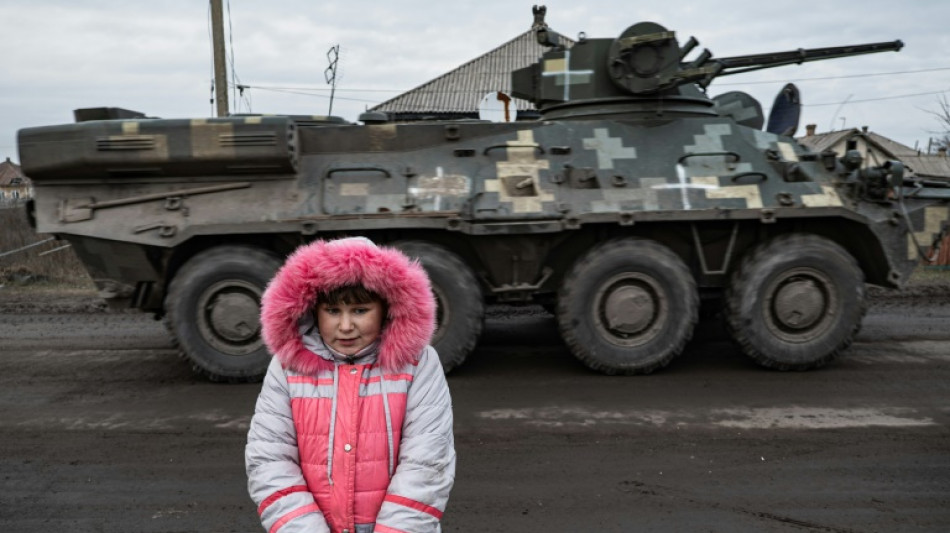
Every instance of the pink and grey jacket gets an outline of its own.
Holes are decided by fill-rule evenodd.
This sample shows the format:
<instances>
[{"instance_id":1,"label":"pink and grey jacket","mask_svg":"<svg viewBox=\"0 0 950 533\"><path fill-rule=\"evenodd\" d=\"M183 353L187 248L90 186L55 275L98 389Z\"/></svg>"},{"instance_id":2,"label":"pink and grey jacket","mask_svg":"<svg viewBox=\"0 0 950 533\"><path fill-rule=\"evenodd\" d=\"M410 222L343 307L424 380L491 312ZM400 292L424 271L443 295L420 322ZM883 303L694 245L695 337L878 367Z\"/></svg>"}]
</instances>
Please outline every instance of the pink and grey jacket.
<instances>
[{"instance_id":1,"label":"pink and grey jacket","mask_svg":"<svg viewBox=\"0 0 950 533\"><path fill-rule=\"evenodd\" d=\"M305 245L291 255L267 288L262 299L262 337L274 356L266 375L250 427L245 455L249 491L265 528L272 533L314 532L385 533L440 531L440 520L454 482L455 460L451 398L436 351L427 345L434 328L435 305L425 271L397 250L377 247L366 239L354 238ZM389 308L380 339L349 360L322 344L310 312L319 292L358 283L382 296Z\"/></svg>"}]
</instances>

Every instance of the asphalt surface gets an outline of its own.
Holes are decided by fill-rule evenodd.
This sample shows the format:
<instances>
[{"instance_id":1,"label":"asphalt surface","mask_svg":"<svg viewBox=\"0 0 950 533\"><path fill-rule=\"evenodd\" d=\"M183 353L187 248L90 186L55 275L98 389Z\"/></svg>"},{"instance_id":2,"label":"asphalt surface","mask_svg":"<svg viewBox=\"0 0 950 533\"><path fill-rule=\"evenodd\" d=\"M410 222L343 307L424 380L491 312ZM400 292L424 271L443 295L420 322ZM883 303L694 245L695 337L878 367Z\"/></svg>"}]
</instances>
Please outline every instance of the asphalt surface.
<instances>
[{"instance_id":1,"label":"asphalt surface","mask_svg":"<svg viewBox=\"0 0 950 533\"><path fill-rule=\"evenodd\" d=\"M842 359L819 371L783 373L761 369L741 355L714 320L703 323L684 354L667 368L647 377L606 377L591 372L573 359L558 339L554 319L539 309L494 309L480 346L467 362L449 376L456 418L457 480L443 523L444 531L484 532L757 531L773 532L812 531L843 532L950 531L950 301L881 302L871 309L856 343ZM8 308L0 317L0 456L0 531L143 532L262 531L244 485L243 447L259 384L217 385L195 377L177 356L161 324L144 315L95 312L47 312Z\"/></svg>"}]
</instances>

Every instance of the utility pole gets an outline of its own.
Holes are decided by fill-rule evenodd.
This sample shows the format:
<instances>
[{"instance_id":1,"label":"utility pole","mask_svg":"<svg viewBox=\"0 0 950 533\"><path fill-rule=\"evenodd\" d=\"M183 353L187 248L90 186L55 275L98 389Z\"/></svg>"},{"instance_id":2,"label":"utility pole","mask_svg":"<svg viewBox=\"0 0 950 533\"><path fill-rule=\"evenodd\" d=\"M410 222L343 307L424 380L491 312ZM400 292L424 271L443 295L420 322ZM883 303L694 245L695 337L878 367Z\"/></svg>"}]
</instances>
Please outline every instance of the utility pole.
<instances>
[{"instance_id":1,"label":"utility pole","mask_svg":"<svg viewBox=\"0 0 950 533\"><path fill-rule=\"evenodd\" d=\"M222 0L210 0L211 8L213 51L214 77L215 94L217 117L225 117L229 115L228 89L227 82L227 67L224 34Z\"/></svg>"}]
</instances>

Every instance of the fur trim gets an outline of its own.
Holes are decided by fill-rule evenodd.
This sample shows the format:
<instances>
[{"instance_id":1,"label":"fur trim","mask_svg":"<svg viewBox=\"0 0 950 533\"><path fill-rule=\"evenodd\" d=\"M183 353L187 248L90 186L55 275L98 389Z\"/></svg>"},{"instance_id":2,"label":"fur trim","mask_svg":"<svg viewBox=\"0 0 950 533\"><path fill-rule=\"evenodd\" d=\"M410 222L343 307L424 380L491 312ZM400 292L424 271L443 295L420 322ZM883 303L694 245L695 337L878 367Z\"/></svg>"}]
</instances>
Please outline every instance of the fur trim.
<instances>
[{"instance_id":1,"label":"fur trim","mask_svg":"<svg viewBox=\"0 0 950 533\"><path fill-rule=\"evenodd\" d=\"M435 302L431 292L429 279L421 265L396 249L379 247L363 237L331 241L316 241L298 248L287 260L267 286L262 298L262 336L270 351L285 367L301 373L310 374L332 369L332 364L305 348L298 329L298 320L311 309L319 293L348 284L360 284L384 298L388 305L387 321L381 336L378 361L387 372L394 372L407 364L414 364L435 330Z\"/></svg>"}]
</instances>

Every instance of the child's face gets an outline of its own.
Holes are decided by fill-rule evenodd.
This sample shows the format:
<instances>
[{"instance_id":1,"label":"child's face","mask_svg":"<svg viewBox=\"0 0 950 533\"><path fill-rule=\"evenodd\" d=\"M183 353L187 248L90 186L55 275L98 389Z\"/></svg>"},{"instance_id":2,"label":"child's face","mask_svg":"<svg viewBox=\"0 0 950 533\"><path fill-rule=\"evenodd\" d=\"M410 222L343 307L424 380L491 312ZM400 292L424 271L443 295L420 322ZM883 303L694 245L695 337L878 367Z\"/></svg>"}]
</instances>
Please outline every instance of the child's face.
<instances>
[{"instance_id":1,"label":"child's face","mask_svg":"<svg viewBox=\"0 0 950 533\"><path fill-rule=\"evenodd\" d=\"M348 356L354 355L373 342L380 336L383 318L383 306L381 302L351 304L344 303L330 304L322 303L317 305L316 316L319 333L325 344L337 351Z\"/></svg>"}]
</instances>

